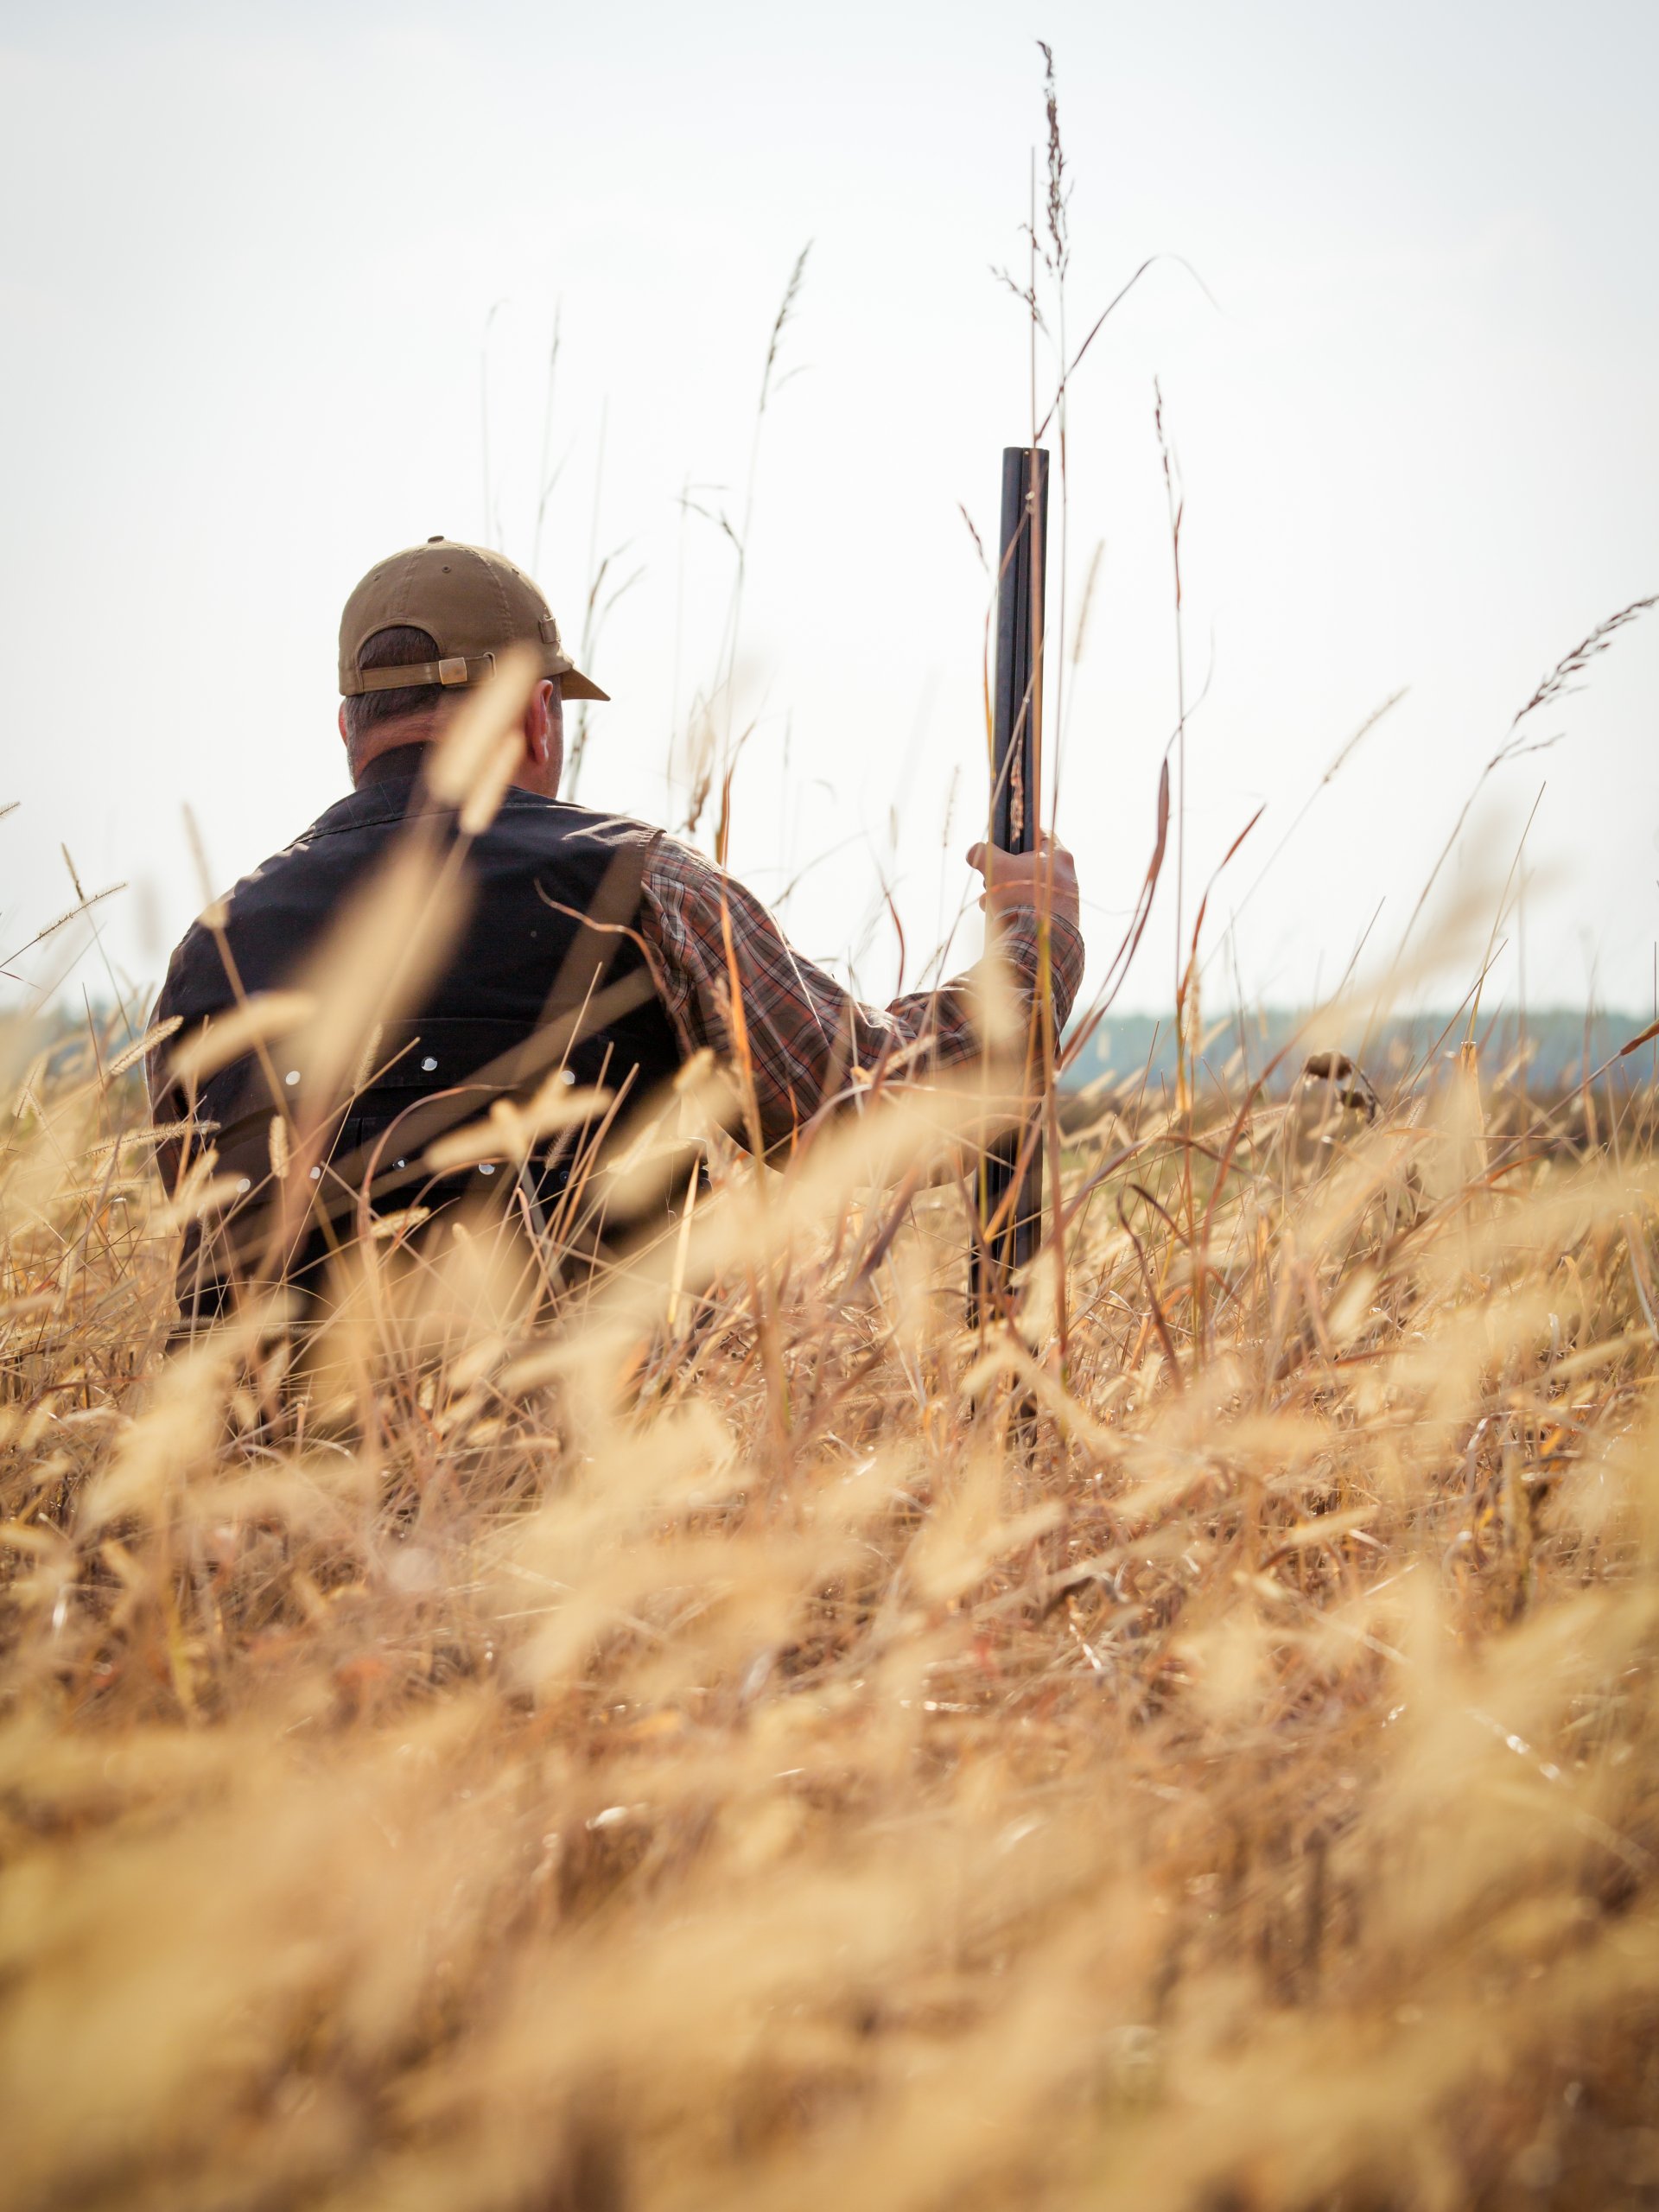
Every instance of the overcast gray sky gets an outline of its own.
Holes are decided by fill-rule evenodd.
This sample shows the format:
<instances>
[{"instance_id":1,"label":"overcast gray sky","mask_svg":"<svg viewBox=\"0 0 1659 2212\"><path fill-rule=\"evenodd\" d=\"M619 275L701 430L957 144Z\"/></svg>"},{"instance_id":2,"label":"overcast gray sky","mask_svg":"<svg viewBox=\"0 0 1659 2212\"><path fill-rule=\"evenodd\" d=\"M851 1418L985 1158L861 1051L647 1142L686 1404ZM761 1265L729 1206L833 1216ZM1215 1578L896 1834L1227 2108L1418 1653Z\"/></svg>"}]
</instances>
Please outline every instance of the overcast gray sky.
<instances>
[{"instance_id":1,"label":"overcast gray sky","mask_svg":"<svg viewBox=\"0 0 1659 2212\"><path fill-rule=\"evenodd\" d=\"M991 266L1020 262L1031 149L1042 129L1039 35L1055 46L1075 241L1066 309L1073 340L1147 255L1176 255L1141 279L1077 373L1070 402L1067 602L1075 619L1096 546L1103 547L1080 658L1066 658L1060 830L1079 856L1096 977L1144 872L1177 695L1170 555L1152 396L1157 378L1184 486L1189 901L1258 804L1268 810L1211 902L1212 992L1293 1001L1388 952L1480 770L1548 667L1609 613L1659 586L1657 7L1637 4L1077 4L703 5L75 5L0 6L0 359L6 667L0 891L5 950L69 902L60 842L89 887L131 883L104 912L110 954L148 978L200 901L181 812L189 799L217 884L255 863L340 792L334 634L343 596L375 556L434 532L492 538L526 562L536 542L550 329L562 316L540 576L573 633L597 549L632 585L606 621L583 799L677 822L690 710L716 675L734 563L715 514L741 521L767 333L796 255L813 245L758 447L736 696L716 702L717 728L751 734L735 772L734 861L810 950L885 996L898 967L880 886L895 885L911 978L959 906L984 791L980 671L987 587L957 504L993 532L1000 448L1029 429L1027 328ZM1462 922L1422 933L1445 959L1417 988L1455 998L1484 944L1530 808L1524 941L1529 998L1648 1006L1659 925L1659 613L1629 629L1535 732L1560 741L1490 779L1444 881ZM1166 1005L1175 963L1171 884L1122 1004ZM1322 791L1319 781L1353 731L1402 686L1408 694ZM1522 918L1510 916L1497 983L1517 988Z\"/></svg>"}]
</instances>

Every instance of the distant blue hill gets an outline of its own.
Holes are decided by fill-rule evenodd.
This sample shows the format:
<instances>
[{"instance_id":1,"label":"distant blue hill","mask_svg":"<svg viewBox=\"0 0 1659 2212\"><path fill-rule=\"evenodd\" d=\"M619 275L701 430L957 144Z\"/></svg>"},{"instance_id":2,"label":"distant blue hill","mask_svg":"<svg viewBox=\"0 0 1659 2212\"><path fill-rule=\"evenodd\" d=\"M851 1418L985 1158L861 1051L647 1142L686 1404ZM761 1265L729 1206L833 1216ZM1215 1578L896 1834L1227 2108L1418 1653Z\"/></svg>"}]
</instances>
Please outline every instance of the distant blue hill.
<instances>
[{"instance_id":1,"label":"distant blue hill","mask_svg":"<svg viewBox=\"0 0 1659 2212\"><path fill-rule=\"evenodd\" d=\"M1281 1090L1294 1077L1309 1052L1343 1051L1357 1061L1380 1090L1390 1088L1440 1058L1453 1055L1467 1033L1468 1015L1446 1013L1390 1018L1367 1036L1362 1018L1343 1020L1272 1008L1217 1015L1205 1021L1202 1063L1211 1077L1236 1091L1242 1075L1253 1081L1281 1052L1285 1056L1270 1087ZM1652 1016L1553 1007L1527 1014L1524 1025L1512 1010L1482 1018L1475 1027L1483 1078L1519 1082L1524 1056L1526 1086L1543 1096L1563 1092L1582 1082L1586 1068L1592 1075L1649 1025ZM1154 1090L1173 1082L1175 1062L1173 1019L1126 1014L1104 1020L1065 1077L1068 1087L1081 1087L1105 1077L1114 1088L1132 1088L1145 1079ZM1646 1045L1608 1070L1600 1081L1640 1084L1655 1079L1656 1049Z\"/></svg>"}]
</instances>

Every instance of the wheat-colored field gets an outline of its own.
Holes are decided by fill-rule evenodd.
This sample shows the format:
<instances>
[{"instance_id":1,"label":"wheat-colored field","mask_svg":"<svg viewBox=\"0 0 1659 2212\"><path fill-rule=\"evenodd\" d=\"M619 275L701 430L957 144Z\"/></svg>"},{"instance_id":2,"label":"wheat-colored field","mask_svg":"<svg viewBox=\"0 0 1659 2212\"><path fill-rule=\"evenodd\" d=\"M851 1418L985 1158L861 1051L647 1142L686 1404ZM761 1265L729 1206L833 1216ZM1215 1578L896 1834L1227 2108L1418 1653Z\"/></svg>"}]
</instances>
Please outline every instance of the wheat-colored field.
<instances>
[{"instance_id":1,"label":"wheat-colored field","mask_svg":"<svg viewBox=\"0 0 1659 2212\"><path fill-rule=\"evenodd\" d=\"M1039 1261L1018 1328L964 1318L965 1196L947 1172L976 1109L971 1084L876 1096L778 1175L716 1144L713 1189L639 1268L563 1291L525 1243L480 1225L395 1281L397 1230L372 1247L343 1320L301 1373L269 1303L167 1352L181 1219L215 1202L211 1162L165 1205L124 1027L45 1052L21 1028L10 1039L3 1121L0 1643L0 2198L32 2208L742 2208L1604 2206L1659 2202L1659 1801L1653 1667L1659 1595L1651 1096L1592 1088L1543 1113L1468 1053L1407 1077L1372 1127L1315 1084L1279 1103L1236 1058L1220 1090L1108 1113L1067 1144L1065 1285Z\"/></svg>"}]
</instances>

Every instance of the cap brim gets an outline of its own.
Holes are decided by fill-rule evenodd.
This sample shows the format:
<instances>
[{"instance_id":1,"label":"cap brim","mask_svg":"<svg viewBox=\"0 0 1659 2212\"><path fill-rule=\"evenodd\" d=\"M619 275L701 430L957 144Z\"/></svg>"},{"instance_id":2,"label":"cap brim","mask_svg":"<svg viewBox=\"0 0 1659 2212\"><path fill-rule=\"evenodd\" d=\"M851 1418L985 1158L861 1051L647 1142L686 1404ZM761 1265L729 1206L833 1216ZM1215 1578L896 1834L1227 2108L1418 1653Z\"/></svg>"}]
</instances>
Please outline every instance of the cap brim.
<instances>
[{"instance_id":1,"label":"cap brim","mask_svg":"<svg viewBox=\"0 0 1659 2212\"><path fill-rule=\"evenodd\" d=\"M563 671L561 677L561 695L563 698L608 702L610 696L578 671L570 669Z\"/></svg>"}]
</instances>

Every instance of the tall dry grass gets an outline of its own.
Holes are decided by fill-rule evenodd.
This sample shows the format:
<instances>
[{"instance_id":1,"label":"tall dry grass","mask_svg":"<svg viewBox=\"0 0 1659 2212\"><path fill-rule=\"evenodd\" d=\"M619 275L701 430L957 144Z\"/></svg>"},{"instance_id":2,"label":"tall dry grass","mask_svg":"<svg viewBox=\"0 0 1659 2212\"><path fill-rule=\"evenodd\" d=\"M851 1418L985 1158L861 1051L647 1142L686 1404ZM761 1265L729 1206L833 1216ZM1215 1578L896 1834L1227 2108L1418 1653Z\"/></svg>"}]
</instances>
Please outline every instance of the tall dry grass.
<instances>
[{"instance_id":1,"label":"tall dry grass","mask_svg":"<svg viewBox=\"0 0 1659 2212\"><path fill-rule=\"evenodd\" d=\"M1040 1264L1019 1333L965 1326L963 1199L944 1166L975 1109L971 1090L880 1098L773 1178L724 1148L695 1216L634 1271L562 1290L525 1243L480 1224L396 1281L392 1236L371 1248L349 1320L305 1375L259 1305L164 1359L179 1219L156 1187L131 1060L92 1032L47 1058L14 1036L5 1091L0 1458L0 2198L32 2208L1309 2207L1637 2205L1659 2191L1659 1802L1653 1666L1659 1606L1651 1100L1539 1116L1466 1065L1404 1090L1372 1125L1316 1085L1277 1108L1243 1093L1072 1135L1065 1365Z\"/></svg>"}]
</instances>

